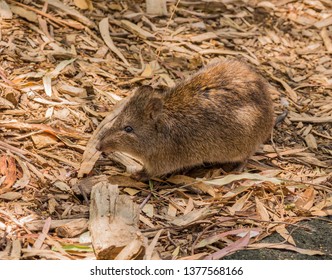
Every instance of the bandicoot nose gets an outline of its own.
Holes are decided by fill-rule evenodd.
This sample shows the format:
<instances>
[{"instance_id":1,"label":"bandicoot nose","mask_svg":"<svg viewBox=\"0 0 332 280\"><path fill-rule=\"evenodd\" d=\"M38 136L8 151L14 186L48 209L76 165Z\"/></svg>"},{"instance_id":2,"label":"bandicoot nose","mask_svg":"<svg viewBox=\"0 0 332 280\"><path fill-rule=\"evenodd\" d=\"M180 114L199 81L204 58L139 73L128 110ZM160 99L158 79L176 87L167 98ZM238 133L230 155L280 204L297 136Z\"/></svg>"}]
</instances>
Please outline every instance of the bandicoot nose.
<instances>
[{"instance_id":1,"label":"bandicoot nose","mask_svg":"<svg viewBox=\"0 0 332 280\"><path fill-rule=\"evenodd\" d=\"M99 141L96 146L96 150L101 151L102 151L102 145L100 141Z\"/></svg>"}]
</instances>

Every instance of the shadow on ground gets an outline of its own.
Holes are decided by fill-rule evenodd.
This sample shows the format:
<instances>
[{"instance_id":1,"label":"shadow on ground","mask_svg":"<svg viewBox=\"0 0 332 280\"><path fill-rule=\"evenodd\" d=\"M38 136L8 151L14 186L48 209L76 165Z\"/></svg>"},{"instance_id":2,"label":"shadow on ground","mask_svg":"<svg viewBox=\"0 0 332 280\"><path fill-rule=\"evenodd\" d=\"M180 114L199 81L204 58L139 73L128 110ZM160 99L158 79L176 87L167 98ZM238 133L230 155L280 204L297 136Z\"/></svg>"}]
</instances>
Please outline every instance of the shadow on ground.
<instances>
[{"instance_id":1,"label":"shadow on ground","mask_svg":"<svg viewBox=\"0 0 332 280\"><path fill-rule=\"evenodd\" d=\"M328 219L322 220L318 220L316 219L299 223L302 227L295 228L293 225L288 227L289 232L292 232L292 236L296 243L297 247L305 249L319 250L325 253L325 255L314 255L312 256L290 251L275 249L245 250L237 252L222 259L233 260L332 260L332 215ZM283 242L282 238L277 234L273 234L262 240L262 242L275 243Z\"/></svg>"}]
</instances>

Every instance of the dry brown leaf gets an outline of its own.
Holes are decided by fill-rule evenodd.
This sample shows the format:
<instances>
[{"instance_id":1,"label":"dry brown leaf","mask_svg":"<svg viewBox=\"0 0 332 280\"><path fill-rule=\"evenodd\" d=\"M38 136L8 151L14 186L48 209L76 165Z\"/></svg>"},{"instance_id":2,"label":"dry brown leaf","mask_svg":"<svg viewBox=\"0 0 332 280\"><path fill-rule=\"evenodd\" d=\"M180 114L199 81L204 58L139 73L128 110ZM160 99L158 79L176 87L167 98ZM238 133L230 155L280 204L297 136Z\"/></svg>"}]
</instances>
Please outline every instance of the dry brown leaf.
<instances>
[{"instance_id":1,"label":"dry brown leaf","mask_svg":"<svg viewBox=\"0 0 332 280\"><path fill-rule=\"evenodd\" d=\"M91 0L74 0L75 5L79 8L84 10L88 9L92 11L93 9L93 5Z\"/></svg>"},{"instance_id":2,"label":"dry brown leaf","mask_svg":"<svg viewBox=\"0 0 332 280\"><path fill-rule=\"evenodd\" d=\"M249 233L250 238L252 233L256 234L262 230L259 228L250 228L252 229L244 228L240 228L242 229L237 229L220 233L216 235L210 236L200 241L195 247L195 249L202 248L206 246L214 243L225 237L229 236L230 235L237 235L242 234L246 235Z\"/></svg>"},{"instance_id":3,"label":"dry brown leaf","mask_svg":"<svg viewBox=\"0 0 332 280\"><path fill-rule=\"evenodd\" d=\"M209 180L204 180L203 182L207 184L211 184L220 186L228 184L234 181L242 180L245 179L252 180L260 182L265 182L263 181L270 182L276 184L280 184L281 180L277 178L273 177L268 177L260 174L252 173L243 173L239 174L231 174L227 175L222 178L211 179ZM268 175L273 175L271 174L265 174Z\"/></svg>"},{"instance_id":4,"label":"dry brown leaf","mask_svg":"<svg viewBox=\"0 0 332 280\"><path fill-rule=\"evenodd\" d=\"M260 201L258 197L255 197L256 207L257 214L260 216L261 220L265 221L269 221L269 214L263 203Z\"/></svg>"},{"instance_id":5,"label":"dry brown leaf","mask_svg":"<svg viewBox=\"0 0 332 280\"><path fill-rule=\"evenodd\" d=\"M188 200L185 210L183 214L185 215L192 211L194 208L194 202L192 198L190 197Z\"/></svg>"},{"instance_id":6,"label":"dry brown leaf","mask_svg":"<svg viewBox=\"0 0 332 280\"><path fill-rule=\"evenodd\" d=\"M46 133L39 133L41 134L36 134L31 136L32 140L34 143L37 149L40 149L45 147L54 145L58 143L58 142L57 138L53 136Z\"/></svg>"},{"instance_id":7,"label":"dry brown leaf","mask_svg":"<svg viewBox=\"0 0 332 280\"><path fill-rule=\"evenodd\" d=\"M147 246L146 251L146 260L151 260L153 255L153 252L157 244L157 242L159 239L163 231L162 229L158 231L155 235L153 239L149 245Z\"/></svg>"},{"instance_id":8,"label":"dry brown leaf","mask_svg":"<svg viewBox=\"0 0 332 280\"><path fill-rule=\"evenodd\" d=\"M0 194L6 192L13 186L17 179L17 175L16 162L14 158L10 156L5 156L5 155L0 158L0 173L5 176L5 180L4 181L1 185L0 192Z\"/></svg>"},{"instance_id":9,"label":"dry brown leaf","mask_svg":"<svg viewBox=\"0 0 332 280\"><path fill-rule=\"evenodd\" d=\"M146 203L148 204L145 204L143 208L141 210L150 218L152 218L154 215L154 206L152 204Z\"/></svg>"},{"instance_id":10,"label":"dry brown leaf","mask_svg":"<svg viewBox=\"0 0 332 280\"><path fill-rule=\"evenodd\" d=\"M207 253L199 253L197 254L196 254L180 258L180 260L200 260L205 259L203 258L207 256Z\"/></svg>"},{"instance_id":11,"label":"dry brown leaf","mask_svg":"<svg viewBox=\"0 0 332 280\"><path fill-rule=\"evenodd\" d=\"M243 207L250 197L251 197L252 193L253 192L248 192L248 193L244 195L237 200L236 201L231 207L227 207L229 211L229 213L233 216L237 211L241 211Z\"/></svg>"},{"instance_id":12,"label":"dry brown leaf","mask_svg":"<svg viewBox=\"0 0 332 280\"><path fill-rule=\"evenodd\" d=\"M315 195L315 191L313 187L309 187L309 188L304 191L304 192L300 194L298 198L295 202L296 207L300 209L309 210L313 206L314 202Z\"/></svg>"},{"instance_id":13,"label":"dry brown leaf","mask_svg":"<svg viewBox=\"0 0 332 280\"><path fill-rule=\"evenodd\" d=\"M283 224L281 225L280 225L275 228L278 233L289 243L295 246L296 246L296 245L295 241L286 228L287 227Z\"/></svg>"},{"instance_id":14,"label":"dry brown leaf","mask_svg":"<svg viewBox=\"0 0 332 280\"><path fill-rule=\"evenodd\" d=\"M311 214L314 216L321 216L319 217L331 216L332 214L332 210L314 210L316 211L312 211Z\"/></svg>"},{"instance_id":15,"label":"dry brown leaf","mask_svg":"<svg viewBox=\"0 0 332 280\"><path fill-rule=\"evenodd\" d=\"M140 221L150 228L153 228L151 229L155 228L154 224L150 221L150 219L142 215L141 214L139 218L140 220Z\"/></svg>"},{"instance_id":16,"label":"dry brown leaf","mask_svg":"<svg viewBox=\"0 0 332 280\"><path fill-rule=\"evenodd\" d=\"M121 52L114 44L109 34L109 24L107 16L106 18L102 19L99 24L99 29L102 37L107 46L109 47L111 51L115 53L127 66L130 66L129 62L126 59Z\"/></svg>"},{"instance_id":17,"label":"dry brown leaf","mask_svg":"<svg viewBox=\"0 0 332 280\"><path fill-rule=\"evenodd\" d=\"M275 249L280 249L293 251L297 252L301 254L308 255L324 255L326 254L318 250L314 250L298 248L294 246L288 244L284 244L266 243L257 243L255 244L248 245L248 248L253 249L260 249L264 248Z\"/></svg>"},{"instance_id":18,"label":"dry brown leaf","mask_svg":"<svg viewBox=\"0 0 332 280\"><path fill-rule=\"evenodd\" d=\"M212 197L216 197L217 195L213 187L206 184L205 183L195 179L194 178L183 175L175 175L167 179L168 182L178 185L187 185L193 187L191 188L196 188L207 194L211 195Z\"/></svg>"},{"instance_id":19,"label":"dry brown leaf","mask_svg":"<svg viewBox=\"0 0 332 280\"><path fill-rule=\"evenodd\" d=\"M176 217L177 212L177 208L172 205L172 203L169 203L167 211L167 215L169 215L171 217Z\"/></svg>"},{"instance_id":20,"label":"dry brown leaf","mask_svg":"<svg viewBox=\"0 0 332 280\"><path fill-rule=\"evenodd\" d=\"M241 238L224 248L204 258L206 260L213 260L220 259L229 254L236 251L244 249L247 245L248 246L250 239L250 233L248 233L243 237Z\"/></svg>"},{"instance_id":21,"label":"dry brown leaf","mask_svg":"<svg viewBox=\"0 0 332 280\"><path fill-rule=\"evenodd\" d=\"M205 218L208 213L208 207L205 207L205 208L194 210L185 215L179 216L172 220L171 223L177 226L185 226L198 220L201 220Z\"/></svg>"},{"instance_id":22,"label":"dry brown leaf","mask_svg":"<svg viewBox=\"0 0 332 280\"><path fill-rule=\"evenodd\" d=\"M23 254L21 258L23 259L40 258L48 260L68 260L73 259L61 253L50 250L43 250L31 248L27 249L22 249L22 252Z\"/></svg>"},{"instance_id":23,"label":"dry brown leaf","mask_svg":"<svg viewBox=\"0 0 332 280\"><path fill-rule=\"evenodd\" d=\"M284 156L296 154L304 151L308 149L306 148L300 148L298 149L292 149L284 151L279 151L277 155L277 153L272 153L266 154L264 155L270 158L275 158L279 156L279 155Z\"/></svg>"},{"instance_id":24,"label":"dry brown leaf","mask_svg":"<svg viewBox=\"0 0 332 280\"><path fill-rule=\"evenodd\" d=\"M21 178L17 180L13 186L14 189L20 189L26 187L29 183L31 179L31 175L29 170L25 162L21 160L18 156L14 155L13 156L19 165L21 169L23 174L22 174Z\"/></svg>"},{"instance_id":25,"label":"dry brown leaf","mask_svg":"<svg viewBox=\"0 0 332 280\"><path fill-rule=\"evenodd\" d=\"M22 130L41 130L55 136L61 135L59 136L66 136L78 139L86 139L90 137L87 135L74 130L67 127L64 127L54 128L48 125L42 124L34 124L18 122L0 122L1 127L12 128Z\"/></svg>"}]
</instances>

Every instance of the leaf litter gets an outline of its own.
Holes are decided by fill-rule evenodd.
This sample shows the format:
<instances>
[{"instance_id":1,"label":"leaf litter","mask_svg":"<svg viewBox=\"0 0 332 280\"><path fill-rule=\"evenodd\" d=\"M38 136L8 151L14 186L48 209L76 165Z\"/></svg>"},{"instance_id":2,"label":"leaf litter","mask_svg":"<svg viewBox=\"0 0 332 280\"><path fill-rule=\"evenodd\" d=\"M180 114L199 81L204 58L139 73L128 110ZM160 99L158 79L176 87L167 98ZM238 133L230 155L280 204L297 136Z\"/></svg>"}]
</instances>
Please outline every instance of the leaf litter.
<instances>
[{"instance_id":1,"label":"leaf litter","mask_svg":"<svg viewBox=\"0 0 332 280\"><path fill-rule=\"evenodd\" d=\"M328 1L255 1L167 1L168 16L160 17L147 14L145 1L134 4L130 1L37 1L1 0L0 5L0 199L0 259L88 259L96 257L92 253L91 239L80 237L86 234L89 209L79 190L89 195L96 175L106 175L111 183L119 186L121 192L143 208L140 214L139 230L147 241L145 255L140 252L142 244L136 239L125 247L118 258L173 259L218 259L241 249L273 248L294 251L304 254L324 254L319 250L299 249L287 226L305 219L332 215L332 60L331 56L332 34L332 7ZM128 175L141 165L124 155L101 156L94 151L89 139L107 114L113 112L114 105L127 96L139 85L150 85L158 88L172 85L218 57L233 57L245 60L266 77L274 88L272 96L277 116L287 109L290 113L273 131L273 141L269 141L251 158L243 174L227 174L219 166L199 167L163 178L156 178L150 186L133 181ZM261 243L262 238L277 232L285 241L281 244ZM81 183L80 177L87 173L91 183Z\"/></svg>"}]
</instances>

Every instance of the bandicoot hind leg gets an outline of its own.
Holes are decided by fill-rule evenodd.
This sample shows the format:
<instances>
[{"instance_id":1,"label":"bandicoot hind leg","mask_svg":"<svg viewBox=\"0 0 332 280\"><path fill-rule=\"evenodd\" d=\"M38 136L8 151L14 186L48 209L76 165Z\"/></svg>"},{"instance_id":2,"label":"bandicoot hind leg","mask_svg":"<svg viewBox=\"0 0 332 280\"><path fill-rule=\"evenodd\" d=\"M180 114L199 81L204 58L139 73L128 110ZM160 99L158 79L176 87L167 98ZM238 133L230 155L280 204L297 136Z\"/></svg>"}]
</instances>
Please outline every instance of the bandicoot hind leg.
<instances>
[{"instance_id":1,"label":"bandicoot hind leg","mask_svg":"<svg viewBox=\"0 0 332 280\"><path fill-rule=\"evenodd\" d=\"M149 174L148 174L144 168L142 170L135 173L130 176L133 179L137 181L148 181L150 178Z\"/></svg>"},{"instance_id":2,"label":"bandicoot hind leg","mask_svg":"<svg viewBox=\"0 0 332 280\"><path fill-rule=\"evenodd\" d=\"M248 162L248 158L243 161L236 164L238 165L232 170L232 173L234 173L238 174L243 172Z\"/></svg>"}]
</instances>

